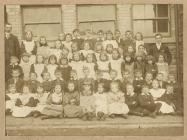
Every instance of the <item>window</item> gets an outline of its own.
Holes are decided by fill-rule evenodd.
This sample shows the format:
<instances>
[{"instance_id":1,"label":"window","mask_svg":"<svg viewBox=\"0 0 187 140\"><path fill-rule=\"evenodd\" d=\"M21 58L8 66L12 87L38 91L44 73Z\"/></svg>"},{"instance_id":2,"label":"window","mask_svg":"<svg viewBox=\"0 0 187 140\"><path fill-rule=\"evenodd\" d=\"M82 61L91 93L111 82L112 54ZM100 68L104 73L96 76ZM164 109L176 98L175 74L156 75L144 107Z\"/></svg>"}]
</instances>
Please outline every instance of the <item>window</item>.
<instances>
[{"instance_id":1,"label":"window","mask_svg":"<svg viewBox=\"0 0 187 140\"><path fill-rule=\"evenodd\" d=\"M25 6L22 8L23 18L24 31L30 30L33 32L34 36L34 37L45 36L46 36L47 40L54 40L57 38L58 34L61 30L61 11L60 6Z\"/></svg>"},{"instance_id":2,"label":"window","mask_svg":"<svg viewBox=\"0 0 187 140\"><path fill-rule=\"evenodd\" d=\"M145 37L150 37L154 35L156 33L161 33L164 35L169 35L170 33L170 10L169 5L163 4L150 4L152 5L147 4L145 5L133 5L133 27L134 33L138 32L142 32L143 33Z\"/></svg>"},{"instance_id":3,"label":"window","mask_svg":"<svg viewBox=\"0 0 187 140\"><path fill-rule=\"evenodd\" d=\"M81 31L83 31L87 29L89 29L94 32L96 32L101 29L105 31L109 30L113 31L115 30L116 12L115 5L78 5L77 8L78 22L78 26Z\"/></svg>"}]
</instances>

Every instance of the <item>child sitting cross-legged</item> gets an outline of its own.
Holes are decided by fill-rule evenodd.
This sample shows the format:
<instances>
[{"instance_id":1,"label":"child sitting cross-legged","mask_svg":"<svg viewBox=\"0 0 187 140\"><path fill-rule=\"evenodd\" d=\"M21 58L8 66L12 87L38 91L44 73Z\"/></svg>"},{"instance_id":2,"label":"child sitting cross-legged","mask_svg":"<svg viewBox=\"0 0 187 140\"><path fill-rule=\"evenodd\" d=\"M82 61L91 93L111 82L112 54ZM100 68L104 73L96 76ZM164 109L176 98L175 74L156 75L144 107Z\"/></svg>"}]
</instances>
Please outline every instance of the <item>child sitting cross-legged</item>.
<instances>
[{"instance_id":1,"label":"child sitting cross-legged","mask_svg":"<svg viewBox=\"0 0 187 140\"><path fill-rule=\"evenodd\" d=\"M76 117L80 118L82 115L82 108L78 105L80 105L80 96L78 90L77 88L76 90L75 83L73 81L69 81L67 85L67 93L66 91L63 97L64 114L64 117L71 118L76 118Z\"/></svg>"}]
</instances>

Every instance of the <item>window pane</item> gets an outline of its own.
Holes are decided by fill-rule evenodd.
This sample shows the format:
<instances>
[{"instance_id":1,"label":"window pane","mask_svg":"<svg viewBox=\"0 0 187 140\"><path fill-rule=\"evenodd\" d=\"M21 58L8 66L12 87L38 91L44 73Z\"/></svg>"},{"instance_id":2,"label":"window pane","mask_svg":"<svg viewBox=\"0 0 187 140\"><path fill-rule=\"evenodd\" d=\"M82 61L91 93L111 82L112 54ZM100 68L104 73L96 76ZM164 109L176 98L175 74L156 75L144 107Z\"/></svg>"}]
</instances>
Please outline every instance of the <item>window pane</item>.
<instances>
[{"instance_id":1,"label":"window pane","mask_svg":"<svg viewBox=\"0 0 187 140\"><path fill-rule=\"evenodd\" d=\"M79 30L84 32L86 29L90 29L91 31L91 23L79 23Z\"/></svg>"},{"instance_id":2,"label":"window pane","mask_svg":"<svg viewBox=\"0 0 187 140\"><path fill-rule=\"evenodd\" d=\"M113 5L87 5L83 6L85 5L81 5L79 6L78 7L78 20L79 22L86 21L98 21L111 20L115 20L115 6Z\"/></svg>"},{"instance_id":3,"label":"window pane","mask_svg":"<svg viewBox=\"0 0 187 140\"><path fill-rule=\"evenodd\" d=\"M59 24L34 24L32 25L26 25L25 27L25 31L30 30L32 31L35 38L37 38L41 36L46 36L47 40L56 40L59 33L60 33L61 29L61 25Z\"/></svg>"},{"instance_id":4,"label":"window pane","mask_svg":"<svg viewBox=\"0 0 187 140\"><path fill-rule=\"evenodd\" d=\"M110 31L114 32L115 26L114 21L109 21L111 22L93 22L92 25L93 32L95 32L96 34L97 31L102 29L104 31L112 30Z\"/></svg>"},{"instance_id":5,"label":"window pane","mask_svg":"<svg viewBox=\"0 0 187 140\"><path fill-rule=\"evenodd\" d=\"M157 7L158 11L157 9L158 13L158 17L168 17L168 5L164 4L158 4Z\"/></svg>"},{"instance_id":6,"label":"window pane","mask_svg":"<svg viewBox=\"0 0 187 140\"><path fill-rule=\"evenodd\" d=\"M145 36L151 36L155 33L156 29L156 26L154 25L156 25L154 20L136 20L138 21L134 21L134 33L138 32L142 32L144 35Z\"/></svg>"},{"instance_id":7,"label":"window pane","mask_svg":"<svg viewBox=\"0 0 187 140\"><path fill-rule=\"evenodd\" d=\"M156 12L155 5L151 4L152 5L133 5L133 19L151 19L155 18Z\"/></svg>"},{"instance_id":8,"label":"window pane","mask_svg":"<svg viewBox=\"0 0 187 140\"><path fill-rule=\"evenodd\" d=\"M157 21L158 27L158 32L168 32L168 20L159 20Z\"/></svg>"},{"instance_id":9,"label":"window pane","mask_svg":"<svg viewBox=\"0 0 187 140\"><path fill-rule=\"evenodd\" d=\"M28 6L24 7L23 8L23 19L24 23L46 23L61 22L61 13L60 6L37 6L33 7L31 6L27 7Z\"/></svg>"}]
</instances>

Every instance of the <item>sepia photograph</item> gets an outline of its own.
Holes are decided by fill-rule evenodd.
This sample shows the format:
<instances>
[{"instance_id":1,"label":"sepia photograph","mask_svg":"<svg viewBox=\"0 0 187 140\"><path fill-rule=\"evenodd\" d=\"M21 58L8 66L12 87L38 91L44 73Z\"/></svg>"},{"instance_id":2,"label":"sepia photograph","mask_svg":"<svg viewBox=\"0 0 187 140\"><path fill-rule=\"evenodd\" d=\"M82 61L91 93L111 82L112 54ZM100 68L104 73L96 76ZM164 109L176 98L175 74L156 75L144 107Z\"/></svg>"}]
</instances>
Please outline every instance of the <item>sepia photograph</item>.
<instances>
[{"instance_id":1,"label":"sepia photograph","mask_svg":"<svg viewBox=\"0 0 187 140\"><path fill-rule=\"evenodd\" d=\"M136 3L104 4L54 4L23 4L4 4L4 54L5 76L5 100L5 135L8 136L184 136L184 118L183 73L183 4L164 4L148 3L140 4Z\"/></svg>"}]
</instances>

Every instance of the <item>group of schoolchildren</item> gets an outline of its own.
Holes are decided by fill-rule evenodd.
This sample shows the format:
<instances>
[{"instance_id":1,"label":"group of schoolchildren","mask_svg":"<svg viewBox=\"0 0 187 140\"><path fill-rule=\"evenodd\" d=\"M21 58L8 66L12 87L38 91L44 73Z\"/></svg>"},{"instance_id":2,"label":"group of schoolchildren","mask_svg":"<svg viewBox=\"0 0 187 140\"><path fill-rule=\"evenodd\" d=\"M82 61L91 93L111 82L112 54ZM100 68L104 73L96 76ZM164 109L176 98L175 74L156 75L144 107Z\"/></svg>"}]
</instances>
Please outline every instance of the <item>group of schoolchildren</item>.
<instances>
[{"instance_id":1,"label":"group of schoolchildren","mask_svg":"<svg viewBox=\"0 0 187 140\"><path fill-rule=\"evenodd\" d=\"M92 120L96 118L99 120L104 120L108 117L114 118L119 116L127 119L128 115L147 116L154 118L158 115L163 114L169 114L174 115L181 111L179 105L176 80L174 75L169 74L168 62L165 62L163 54L159 54L157 59L149 54L144 44L142 33L138 32L133 38L132 31L125 32L125 37L121 38L120 31L116 29L115 36L110 30L105 33L101 30L98 30L97 37L93 38L91 32L87 29L84 38L81 37L78 29L75 29L72 34L68 33L67 34L61 33L53 46L49 46L45 36L41 36L39 41L34 41L32 31L26 31L25 38L21 43L22 56L11 56L9 65L7 70L8 72L6 86L6 114L16 117L41 117L41 119L58 118L80 118L84 120Z\"/></svg>"}]
</instances>

